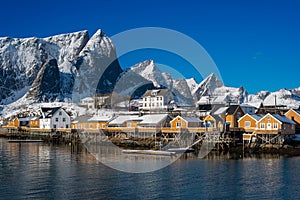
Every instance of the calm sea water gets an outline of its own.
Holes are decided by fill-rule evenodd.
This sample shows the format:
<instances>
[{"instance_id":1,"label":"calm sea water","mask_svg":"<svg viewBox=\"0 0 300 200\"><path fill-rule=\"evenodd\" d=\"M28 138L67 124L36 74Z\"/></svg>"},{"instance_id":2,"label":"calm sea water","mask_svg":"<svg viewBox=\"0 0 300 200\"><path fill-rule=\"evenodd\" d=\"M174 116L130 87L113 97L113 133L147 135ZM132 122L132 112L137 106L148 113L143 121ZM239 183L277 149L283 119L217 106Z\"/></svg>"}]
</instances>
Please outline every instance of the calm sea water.
<instances>
[{"instance_id":1,"label":"calm sea water","mask_svg":"<svg viewBox=\"0 0 300 200\"><path fill-rule=\"evenodd\" d=\"M68 146L55 146L41 143L21 144L7 143L7 140L0 138L0 199L98 199L300 199L300 157L285 158L280 156L268 157L260 159L252 158L234 160L223 157L215 157L211 159L181 159L167 167L154 172L139 174L133 174L121 172L109 168L98 162L88 153L84 151L74 151Z\"/></svg>"}]
</instances>

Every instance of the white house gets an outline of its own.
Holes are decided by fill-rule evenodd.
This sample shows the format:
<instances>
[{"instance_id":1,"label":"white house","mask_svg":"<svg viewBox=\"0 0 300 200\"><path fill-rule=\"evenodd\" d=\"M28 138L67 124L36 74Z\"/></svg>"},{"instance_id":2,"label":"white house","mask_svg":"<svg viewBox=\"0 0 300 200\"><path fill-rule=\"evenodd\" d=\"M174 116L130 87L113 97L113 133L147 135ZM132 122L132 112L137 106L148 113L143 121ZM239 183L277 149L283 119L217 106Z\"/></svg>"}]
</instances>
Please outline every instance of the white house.
<instances>
[{"instance_id":1,"label":"white house","mask_svg":"<svg viewBox=\"0 0 300 200\"><path fill-rule=\"evenodd\" d=\"M147 90L142 97L142 105L141 109L144 110L158 110L167 109L170 102L174 101L174 96L172 92L168 89L155 89L153 90Z\"/></svg>"},{"instance_id":2,"label":"white house","mask_svg":"<svg viewBox=\"0 0 300 200\"><path fill-rule=\"evenodd\" d=\"M52 129L61 128L71 128L71 121L70 117L66 112L65 110L60 107L52 107L48 108L44 107L45 108L41 108L42 117L40 119L40 128Z\"/></svg>"}]
</instances>

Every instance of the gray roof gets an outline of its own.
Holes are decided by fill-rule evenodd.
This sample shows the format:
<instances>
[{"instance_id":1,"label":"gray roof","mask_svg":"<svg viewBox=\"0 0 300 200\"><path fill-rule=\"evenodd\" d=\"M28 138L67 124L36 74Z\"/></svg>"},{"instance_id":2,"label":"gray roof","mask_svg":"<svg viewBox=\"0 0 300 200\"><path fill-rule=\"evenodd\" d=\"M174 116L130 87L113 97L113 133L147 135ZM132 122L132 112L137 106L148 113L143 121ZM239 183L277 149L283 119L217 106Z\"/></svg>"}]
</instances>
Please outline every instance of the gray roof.
<instances>
[{"instance_id":1,"label":"gray roof","mask_svg":"<svg viewBox=\"0 0 300 200\"><path fill-rule=\"evenodd\" d=\"M45 116L45 118L51 118L57 110L58 110L62 107L42 107L41 110L43 112Z\"/></svg>"},{"instance_id":2,"label":"gray roof","mask_svg":"<svg viewBox=\"0 0 300 200\"><path fill-rule=\"evenodd\" d=\"M158 94L154 96L159 96L157 95L162 96L166 96L167 93L171 93L172 92L168 89L155 89L153 90L148 90L144 93L143 97L152 96L153 96L152 92L156 92Z\"/></svg>"},{"instance_id":3,"label":"gray roof","mask_svg":"<svg viewBox=\"0 0 300 200\"><path fill-rule=\"evenodd\" d=\"M74 119L74 122L88 122L88 121L91 117L92 116L82 115L84 116L79 116Z\"/></svg>"},{"instance_id":4,"label":"gray roof","mask_svg":"<svg viewBox=\"0 0 300 200\"><path fill-rule=\"evenodd\" d=\"M262 115L254 114L252 115L248 114L255 119L257 121L258 121L264 116Z\"/></svg>"},{"instance_id":5,"label":"gray roof","mask_svg":"<svg viewBox=\"0 0 300 200\"><path fill-rule=\"evenodd\" d=\"M164 121L168 116L168 114L155 114L151 115L145 115L139 118L143 119L142 120L139 125L156 125Z\"/></svg>"},{"instance_id":6,"label":"gray roof","mask_svg":"<svg viewBox=\"0 0 300 200\"><path fill-rule=\"evenodd\" d=\"M198 123L203 122L203 121L198 118L194 117L181 116L185 121L193 123L194 122Z\"/></svg>"},{"instance_id":7,"label":"gray roof","mask_svg":"<svg viewBox=\"0 0 300 200\"><path fill-rule=\"evenodd\" d=\"M138 115L122 115L118 116L109 122L109 125L121 125L128 121L140 121L143 119L140 119Z\"/></svg>"},{"instance_id":8,"label":"gray roof","mask_svg":"<svg viewBox=\"0 0 300 200\"><path fill-rule=\"evenodd\" d=\"M280 121L285 123L294 124L295 126L296 123L290 119L285 116L279 115L277 114L273 114L271 115Z\"/></svg>"}]
</instances>

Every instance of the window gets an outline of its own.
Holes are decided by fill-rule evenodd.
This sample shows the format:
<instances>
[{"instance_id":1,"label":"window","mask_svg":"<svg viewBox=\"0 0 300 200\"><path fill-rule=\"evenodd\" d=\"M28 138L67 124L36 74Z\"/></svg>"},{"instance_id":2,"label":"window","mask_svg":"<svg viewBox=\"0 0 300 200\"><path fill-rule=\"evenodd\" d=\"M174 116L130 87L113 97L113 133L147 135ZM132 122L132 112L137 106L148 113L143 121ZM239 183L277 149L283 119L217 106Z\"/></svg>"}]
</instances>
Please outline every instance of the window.
<instances>
[{"instance_id":1,"label":"window","mask_svg":"<svg viewBox=\"0 0 300 200\"><path fill-rule=\"evenodd\" d=\"M63 122L67 121L66 120L66 118L63 118Z\"/></svg>"},{"instance_id":2,"label":"window","mask_svg":"<svg viewBox=\"0 0 300 200\"><path fill-rule=\"evenodd\" d=\"M94 128L93 127L92 123L91 125L90 123L90 129Z\"/></svg>"},{"instance_id":3,"label":"window","mask_svg":"<svg viewBox=\"0 0 300 200\"><path fill-rule=\"evenodd\" d=\"M144 106L147 107L147 103L145 103Z\"/></svg>"},{"instance_id":4,"label":"window","mask_svg":"<svg viewBox=\"0 0 300 200\"><path fill-rule=\"evenodd\" d=\"M160 106L162 106L162 102L160 102Z\"/></svg>"},{"instance_id":5,"label":"window","mask_svg":"<svg viewBox=\"0 0 300 200\"><path fill-rule=\"evenodd\" d=\"M58 122L58 118L55 118L55 121Z\"/></svg>"},{"instance_id":6,"label":"window","mask_svg":"<svg viewBox=\"0 0 300 200\"><path fill-rule=\"evenodd\" d=\"M53 126L54 129L57 129L55 128L57 127L55 123Z\"/></svg>"},{"instance_id":7,"label":"window","mask_svg":"<svg viewBox=\"0 0 300 200\"><path fill-rule=\"evenodd\" d=\"M102 124L102 129L105 129L105 124Z\"/></svg>"},{"instance_id":8,"label":"window","mask_svg":"<svg viewBox=\"0 0 300 200\"><path fill-rule=\"evenodd\" d=\"M60 110L59 115L62 115L62 112Z\"/></svg>"},{"instance_id":9,"label":"window","mask_svg":"<svg viewBox=\"0 0 300 200\"><path fill-rule=\"evenodd\" d=\"M69 128L68 124L66 124L66 128Z\"/></svg>"},{"instance_id":10,"label":"window","mask_svg":"<svg viewBox=\"0 0 300 200\"><path fill-rule=\"evenodd\" d=\"M295 125L292 125L292 130L296 129L295 128Z\"/></svg>"},{"instance_id":11,"label":"window","mask_svg":"<svg viewBox=\"0 0 300 200\"><path fill-rule=\"evenodd\" d=\"M181 122L176 122L176 127L179 128L181 127Z\"/></svg>"},{"instance_id":12,"label":"window","mask_svg":"<svg viewBox=\"0 0 300 200\"><path fill-rule=\"evenodd\" d=\"M278 123L274 123L273 126L274 129L278 129Z\"/></svg>"},{"instance_id":13,"label":"window","mask_svg":"<svg viewBox=\"0 0 300 200\"><path fill-rule=\"evenodd\" d=\"M157 102L159 99L159 97L157 97Z\"/></svg>"},{"instance_id":14,"label":"window","mask_svg":"<svg viewBox=\"0 0 300 200\"><path fill-rule=\"evenodd\" d=\"M296 121L294 119L294 116L292 116L291 119L292 121Z\"/></svg>"},{"instance_id":15,"label":"window","mask_svg":"<svg viewBox=\"0 0 300 200\"><path fill-rule=\"evenodd\" d=\"M162 100L162 97L160 97L160 100Z\"/></svg>"},{"instance_id":16,"label":"window","mask_svg":"<svg viewBox=\"0 0 300 200\"><path fill-rule=\"evenodd\" d=\"M265 124L263 123L261 123L260 126L261 129L264 129L265 128Z\"/></svg>"},{"instance_id":17,"label":"window","mask_svg":"<svg viewBox=\"0 0 300 200\"><path fill-rule=\"evenodd\" d=\"M147 101L147 98L144 98L144 101Z\"/></svg>"},{"instance_id":18,"label":"window","mask_svg":"<svg viewBox=\"0 0 300 200\"><path fill-rule=\"evenodd\" d=\"M250 121L245 121L244 126L246 127L250 127L251 125Z\"/></svg>"},{"instance_id":19,"label":"window","mask_svg":"<svg viewBox=\"0 0 300 200\"><path fill-rule=\"evenodd\" d=\"M128 122L127 125L128 127L132 127L132 123Z\"/></svg>"}]
</instances>

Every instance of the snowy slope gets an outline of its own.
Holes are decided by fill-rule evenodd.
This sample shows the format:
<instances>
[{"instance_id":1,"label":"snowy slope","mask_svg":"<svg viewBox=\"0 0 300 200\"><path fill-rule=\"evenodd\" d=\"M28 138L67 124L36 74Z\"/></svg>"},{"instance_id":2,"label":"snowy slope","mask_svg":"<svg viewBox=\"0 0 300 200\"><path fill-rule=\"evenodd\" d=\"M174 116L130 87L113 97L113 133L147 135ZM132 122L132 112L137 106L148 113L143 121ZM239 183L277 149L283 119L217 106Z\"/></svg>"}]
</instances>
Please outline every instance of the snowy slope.
<instances>
[{"instance_id":1,"label":"snowy slope","mask_svg":"<svg viewBox=\"0 0 300 200\"><path fill-rule=\"evenodd\" d=\"M153 60L147 60L145 61L137 64L131 67L130 66L129 72L130 71L137 74L142 77L146 80L152 83L154 87L159 88L167 88L171 90L175 95L176 101L181 105L188 105L193 106L194 104L193 98L186 80L185 79L175 80L172 78L170 74L160 71L155 64Z\"/></svg>"},{"instance_id":2,"label":"snowy slope","mask_svg":"<svg viewBox=\"0 0 300 200\"><path fill-rule=\"evenodd\" d=\"M50 60L55 59L59 70L59 74L55 73L55 77L49 77L60 80L59 86L60 88L60 99L72 98L74 81L79 80L76 86L80 87L81 89L89 94L94 93L97 89L101 92L106 93L111 91L114 83L119 75L122 71L116 58L116 52L111 40L99 29L90 39L88 31L83 31L72 33L58 35L45 38L28 38L22 39L4 38L0 38L0 86L1 88L0 103L4 104L8 104L13 102L25 95L31 99L36 98L26 94L35 80L43 65ZM43 93L45 101L50 101L54 99L49 92L46 96ZM36 101L41 100L39 95Z\"/></svg>"}]
</instances>

